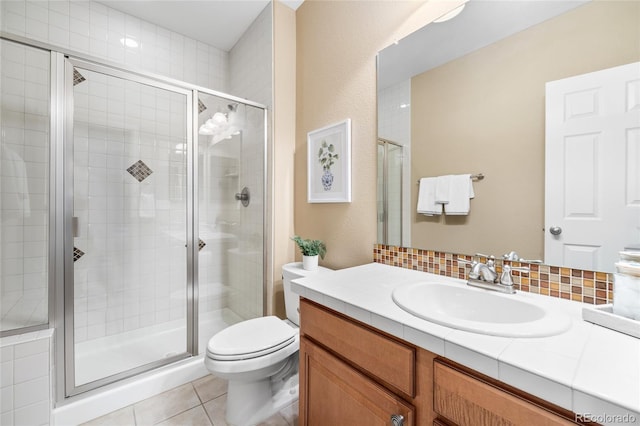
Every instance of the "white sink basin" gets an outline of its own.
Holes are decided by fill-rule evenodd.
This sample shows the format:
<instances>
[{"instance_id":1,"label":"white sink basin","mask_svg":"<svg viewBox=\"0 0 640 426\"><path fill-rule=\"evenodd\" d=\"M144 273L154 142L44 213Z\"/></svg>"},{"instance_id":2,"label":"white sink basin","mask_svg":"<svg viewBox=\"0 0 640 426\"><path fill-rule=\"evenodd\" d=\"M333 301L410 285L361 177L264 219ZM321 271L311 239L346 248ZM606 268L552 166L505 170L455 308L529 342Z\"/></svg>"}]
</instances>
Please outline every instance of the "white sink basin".
<instances>
[{"instance_id":1,"label":"white sink basin","mask_svg":"<svg viewBox=\"0 0 640 426\"><path fill-rule=\"evenodd\" d=\"M524 299L517 294L507 295L487 290L433 282L419 282L398 286L392 293L393 300L402 309L420 318L436 323L461 330L490 335L508 337L541 337L559 334L567 330L571 324L570 316L552 311Z\"/></svg>"}]
</instances>

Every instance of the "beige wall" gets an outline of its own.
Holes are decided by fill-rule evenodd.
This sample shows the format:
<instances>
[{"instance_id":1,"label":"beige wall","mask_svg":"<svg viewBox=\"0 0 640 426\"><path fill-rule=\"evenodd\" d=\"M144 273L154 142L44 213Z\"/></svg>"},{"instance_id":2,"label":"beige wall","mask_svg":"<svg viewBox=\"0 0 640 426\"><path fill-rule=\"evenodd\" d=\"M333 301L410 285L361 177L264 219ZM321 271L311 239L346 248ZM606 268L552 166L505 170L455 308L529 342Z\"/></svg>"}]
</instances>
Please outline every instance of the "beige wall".
<instances>
[{"instance_id":1,"label":"beige wall","mask_svg":"<svg viewBox=\"0 0 640 426\"><path fill-rule=\"evenodd\" d=\"M640 60L640 30L638 26L640 2L596 2L586 5L462 58L412 78L412 183L421 177L447 174L483 172L487 178L474 184L476 196L471 203L471 215L462 217L427 217L413 212L412 243L414 247L461 253L483 252L498 255L515 250L524 258L543 259L544 237L544 106L545 82L607 68ZM416 206L417 190L413 192L412 206Z\"/></svg>"},{"instance_id":2,"label":"beige wall","mask_svg":"<svg viewBox=\"0 0 640 426\"><path fill-rule=\"evenodd\" d=\"M376 53L397 39L455 6L453 2L435 4L412 1L348 1L306 0L297 11L297 88L295 166L295 232L305 238L322 239L327 245L328 251L322 265L332 268L341 268L371 262L373 245L376 241ZM306 137L308 132L347 118L352 120L352 202L339 204L307 204L306 181L307 177L306 156Z\"/></svg>"},{"instance_id":3,"label":"beige wall","mask_svg":"<svg viewBox=\"0 0 640 426\"><path fill-rule=\"evenodd\" d=\"M294 244L288 237L293 234L294 208L294 174L295 126L296 77L295 72L296 62L296 20L295 11L276 0L273 4L273 50L274 63L273 140L270 161L274 185L271 189L271 224L272 234L270 239L271 245L270 251L272 270L268 271L267 290L267 314L274 314L284 318L285 314L282 284L282 265L295 260Z\"/></svg>"}]
</instances>

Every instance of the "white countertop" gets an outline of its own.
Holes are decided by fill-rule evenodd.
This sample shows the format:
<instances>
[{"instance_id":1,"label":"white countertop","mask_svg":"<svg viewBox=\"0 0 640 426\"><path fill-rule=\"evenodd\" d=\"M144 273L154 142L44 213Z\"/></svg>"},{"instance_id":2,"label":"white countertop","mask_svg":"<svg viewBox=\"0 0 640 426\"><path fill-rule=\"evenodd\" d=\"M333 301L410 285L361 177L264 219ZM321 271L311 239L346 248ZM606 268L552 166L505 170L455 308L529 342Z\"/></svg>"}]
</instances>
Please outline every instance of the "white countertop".
<instances>
[{"instance_id":1,"label":"white countertop","mask_svg":"<svg viewBox=\"0 0 640 426\"><path fill-rule=\"evenodd\" d=\"M394 303L391 296L394 288L403 284L421 281L435 281L457 285L467 285L462 280L375 263L364 265L293 280L292 289L301 296L314 301L425 349L579 414L592 415L593 420L606 425L624 424L640 425L640 340L582 320L581 311L584 304L520 291L514 296L538 304L543 303L547 309L564 312L572 318L572 326L565 332L556 336L533 338L512 338L491 336L458 330L421 319L406 312Z\"/></svg>"}]
</instances>

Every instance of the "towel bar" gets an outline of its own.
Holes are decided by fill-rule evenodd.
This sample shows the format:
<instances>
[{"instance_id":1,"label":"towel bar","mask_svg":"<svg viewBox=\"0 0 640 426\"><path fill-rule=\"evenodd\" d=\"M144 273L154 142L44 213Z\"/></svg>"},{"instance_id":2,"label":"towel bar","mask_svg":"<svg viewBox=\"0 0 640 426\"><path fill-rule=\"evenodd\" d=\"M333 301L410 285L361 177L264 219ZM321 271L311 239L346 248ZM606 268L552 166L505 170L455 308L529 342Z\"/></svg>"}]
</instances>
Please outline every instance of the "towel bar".
<instances>
[{"instance_id":1,"label":"towel bar","mask_svg":"<svg viewBox=\"0 0 640 426\"><path fill-rule=\"evenodd\" d=\"M474 174L469 177L474 181L478 181L483 180L485 176L484 175L483 173L477 173L479 174ZM418 180L417 182L419 185L420 180Z\"/></svg>"}]
</instances>

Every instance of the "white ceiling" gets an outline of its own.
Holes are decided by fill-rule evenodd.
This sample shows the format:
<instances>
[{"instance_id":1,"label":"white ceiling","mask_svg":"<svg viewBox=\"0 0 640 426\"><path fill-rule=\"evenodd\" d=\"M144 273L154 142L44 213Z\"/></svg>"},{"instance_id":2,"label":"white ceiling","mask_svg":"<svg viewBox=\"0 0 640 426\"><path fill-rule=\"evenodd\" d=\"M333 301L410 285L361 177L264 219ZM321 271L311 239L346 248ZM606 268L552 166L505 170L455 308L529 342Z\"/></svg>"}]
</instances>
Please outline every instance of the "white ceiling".
<instances>
[{"instance_id":1,"label":"white ceiling","mask_svg":"<svg viewBox=\"0 0 640 426\"><path fill-rule=\"evenodd\" d=\"M539 0L532 1L518 0L497 1L493 0L470 0L460 14L447 22L429 24L401 40L396 44L383 49L378 56L378 89L383 89L467 54L586 3L590 0L555 0L551 1Z\"/></svg>"},{"instance_id":2,"label":"white ceiling","mask_svg":"<svg viewBox=\"0 0 640 426\"><path fill-rule=\"evenodd\" d=\"M236 43L266 6L270 3L270 0L130 0L126 1L118 0L102 0L101 3L107 6L203 42L228 52ZM282 2L295 10L299 7L303 0L291 0Z\"/></svg>"}]
</instances>

